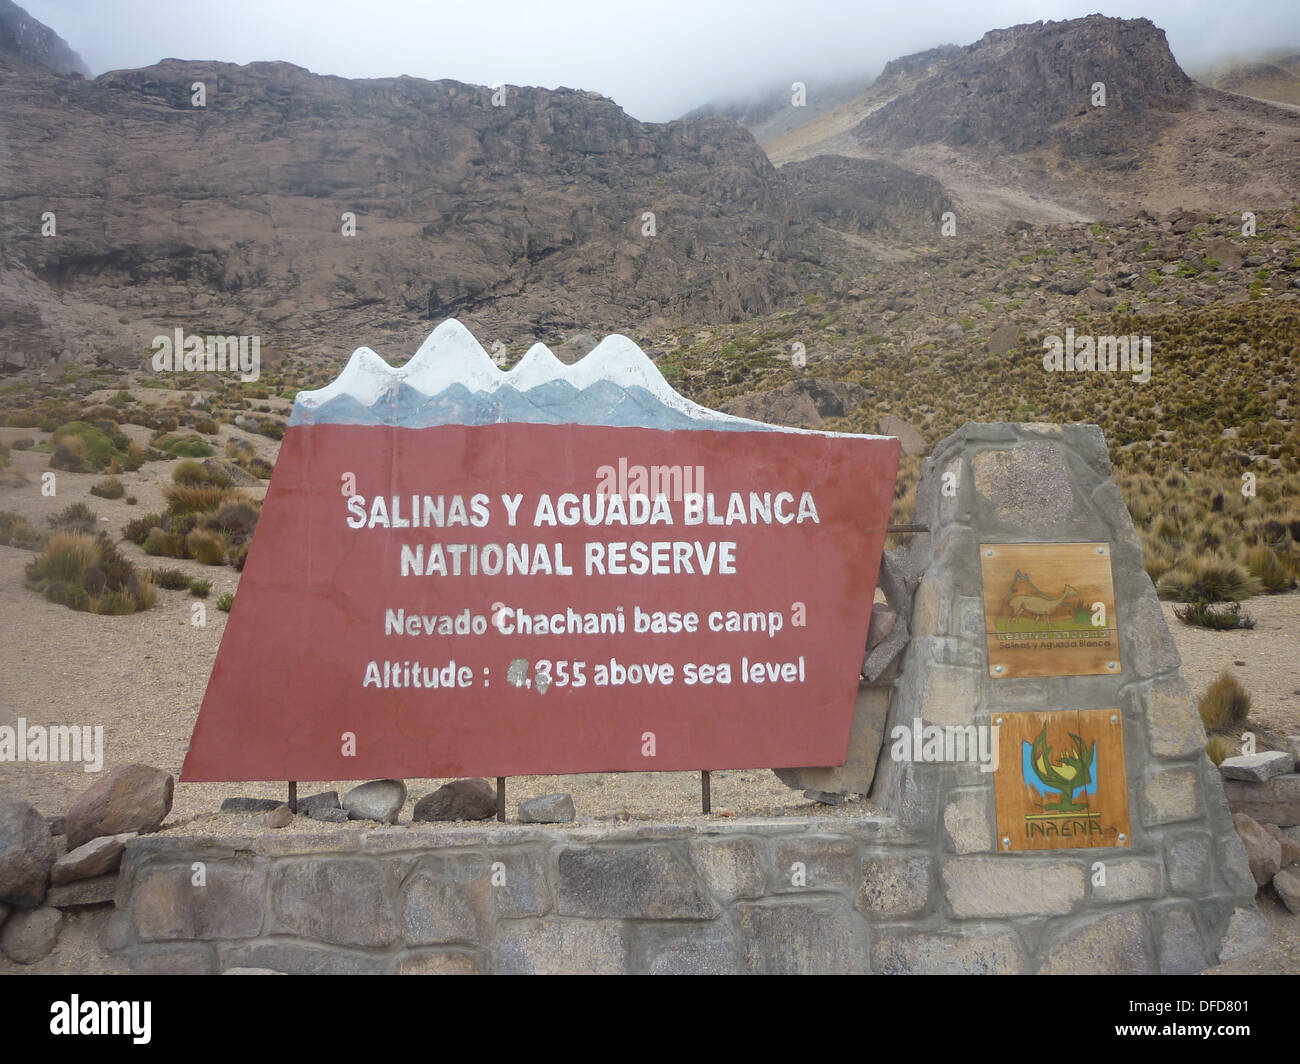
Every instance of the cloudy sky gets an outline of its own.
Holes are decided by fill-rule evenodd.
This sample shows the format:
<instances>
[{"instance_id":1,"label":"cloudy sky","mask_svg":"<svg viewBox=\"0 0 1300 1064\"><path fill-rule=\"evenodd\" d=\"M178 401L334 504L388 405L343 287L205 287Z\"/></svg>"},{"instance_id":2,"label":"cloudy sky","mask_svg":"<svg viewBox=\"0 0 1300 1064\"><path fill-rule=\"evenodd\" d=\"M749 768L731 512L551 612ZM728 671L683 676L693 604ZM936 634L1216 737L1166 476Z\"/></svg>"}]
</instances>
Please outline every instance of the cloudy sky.
<instances>
[{"instance_id":1,"label":"cloudy sky","mask_svg":"<svg viewBox=\"0 0 1300 1064\"><path fill-rule=\"evenodd\" d=\"M873 76L891 58L947 43L969 44L989 29L1033 21L1079 17L1097 11L1097 0L1076 4L1054 0L942 0L645 0L638 4L609 0L189 0L18 0L29 12L61 34L95 72L145 66L167 57L229 61L286 60L320 73L354 77L408 76L590 89L611 97L639 120L666 121L708 101L802 80L810 86L839 77ZM1101 13L1119 17L1147 17L1165 30L1177 61L1193 72L1228 55L1287 45L1300 52L1300 0L1127 0L1108 4Z\"/></svg>"}]
</instances>

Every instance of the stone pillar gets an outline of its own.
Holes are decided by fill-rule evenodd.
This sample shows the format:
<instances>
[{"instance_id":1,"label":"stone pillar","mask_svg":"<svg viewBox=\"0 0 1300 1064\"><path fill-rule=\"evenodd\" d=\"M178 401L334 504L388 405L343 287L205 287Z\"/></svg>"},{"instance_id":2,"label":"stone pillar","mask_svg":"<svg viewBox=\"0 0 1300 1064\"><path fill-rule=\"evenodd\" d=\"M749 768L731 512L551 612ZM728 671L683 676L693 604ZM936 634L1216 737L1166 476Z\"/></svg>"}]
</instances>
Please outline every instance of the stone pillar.
<instances>
[{"instance_id":1,"label":"stone pillar","mask_svg":"<svg viewBox=\"0 0 1300 1064\"><path fill-rule=\"evenodd\" d=\"M939 860L939 884L931 901L934 914L954 919L959 933L969 920L1006 921L1032 948L1036 971L1134 971L1189 972L1259 947L1264 931L1242 845L1233 829L1219 776L1204 753L1205 737L1192 693L1180 672L1180 659L1143 563L1141 545L1112 473L1102 432L1096 425L970 424L938 445L924 467L913 521L931 530L915 538L900 565L921 577L910 611L910 639L891 706L871 796ZM1131 831L1131 846L999 853L993 776L971 763L913 763L890 758L890 732L899 724L988 725L998 714L1102 708L1122 708ZM1122 669L1118 675L994 678L988 672L980 543L1107 542L1110 546ZM1106 886L1096 884L1096 861L1105 864Z\"/></svg>"}]
</instances>

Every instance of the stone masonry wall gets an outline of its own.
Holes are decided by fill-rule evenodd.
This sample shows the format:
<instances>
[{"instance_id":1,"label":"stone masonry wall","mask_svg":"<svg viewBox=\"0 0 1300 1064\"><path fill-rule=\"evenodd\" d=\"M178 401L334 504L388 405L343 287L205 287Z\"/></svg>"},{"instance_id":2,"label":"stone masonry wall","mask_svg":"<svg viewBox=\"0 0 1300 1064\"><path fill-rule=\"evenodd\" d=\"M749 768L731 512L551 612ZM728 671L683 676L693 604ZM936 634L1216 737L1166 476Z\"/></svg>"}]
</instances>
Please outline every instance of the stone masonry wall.
<instances>
[{"instance_id":1,"label":"stone masonry wall","mask_svg":"<svg viewBox=\"0 0 1300 1064\"><path fill-rule=\"evenodd\" d=\"M481 826L359 829L320 835L275 834L220 840L168 835L137 838L126 849L105 944L136 972L213 973L232 968L263 968L292 973L833 973L926 970L1025 971L1028 954L1012 933L981 949L950 950L927 909L938 879L934 858L902 834L892 818L825 818L717 821L618 828ZM906 943L896 940L899 927L912 929Z\"/></svg>"}]
</instances>

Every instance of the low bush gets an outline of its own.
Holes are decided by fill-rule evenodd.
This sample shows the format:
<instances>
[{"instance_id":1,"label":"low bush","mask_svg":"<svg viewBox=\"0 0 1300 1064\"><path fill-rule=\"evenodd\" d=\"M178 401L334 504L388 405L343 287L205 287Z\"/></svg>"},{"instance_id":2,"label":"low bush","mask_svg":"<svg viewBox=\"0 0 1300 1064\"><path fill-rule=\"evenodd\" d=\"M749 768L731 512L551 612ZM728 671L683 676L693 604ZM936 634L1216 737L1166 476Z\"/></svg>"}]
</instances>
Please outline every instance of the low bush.
<instances>
[{"instance_id":1,"label":"low bush","mask_svg":"<svg viewBox=\"0 0 1300 1064\"><path fill-rule=\"evenodd\" d=\"M1232 673L1224 671L1207 687L1198 700L1198 707L1202 721L1208 732L1215 732L1246 723L1251 706L1251 697Z\"/></svg>"},{"instance_id":2,"label":"low bush","mask_svg":"<svg viewBox=\"0 0 1300 1064\"><path fill-rule=\"evenodd\" d=\"M138 545L143 545L151 529L159 526L160 522L159 515L151 513L129 521L123 530L123 538Z\"/></svg>"},{"instance_id":3,"label":"low bush","mask_svg":"<svg viewBox=\"0 0 1300 1064\"><path fill-rule=\"evenodd\" d=\"M205 527L214 530L222 530L237 536L249 535L255 528L259 515L258 510L245 501L225 504L217 511L204 519Z\"/></svg>"},{"instance_id":4,"label":"low bush","mask_svg":"<svg viewBox=\"0 0 1300 1064\"><path fill-rule=\"evenodd\" d=\"M93 536L81 534L58 532L51 536L39 557L25 568L25 583L50 601L76 610L104 614L124 614L151 608L157 595L150 575L137 573L133 565L120 555L106 535Z\"/></svg>"},{"instance_id":5,"label":"low bush","mask_svg":"<svg viewBox=\"0 0 1300 1064\"><path fill-rule=\"evenodd\" d=\"M224 612L229 612L233 604L234 594L229 592L221 594L218 598L216 604L218 609Z\"/></svg>"},{"instance_id":6,"label":"low bush","mask_svg":"<svg viewBox=\"0 0 1300 1064\"><path fill-rule=\"evenodd\" d=\"M203 580L195 578L189 582L189 590L192 596L201 599L206 598L209 594L212 586L210 581Z\"/></svg>"},{"instance_id":7,"label":"low bush","mask_svg":"<svg viewBox=\"0 0 1300 1064\"><path fill-rule=\"evenodd\" d=\"M1259 581L1237 563L1217 555L1209 555L1181 563L1161 575L1156 585L1159 597L1193 603L1207 603L1239 601L1258 593L1262 589Z\"/></svg>"},{"instance_id":8,"label":"low bush","mask_svg":"<svg viewBox=\"0 0 1300 1064\"><path fill-rule=\"evenodd\" d=\"M196 530L190 532L185 539L185 547L189 556L206 565L222 565L225 560L225 543L219 535L210 531Z\"/></svg>"},{"instance_id":9,"label":"low bush","mask_svg":"<svg viewBox=\"0 0 1300 1064\"><path fill-rule=\"evenodd\" d=\"M1242 557L1242 563L1251 576L1256 579L1266 593L1279 593L1291 590L1295 586L1295 582L1275 551L1265 544L1258 544L1246 549Z\"/></svg>"},{"instance_id":10,"label":"low bush","mask_svg":"<svg viewBox=\"0 0 1300 1064\"><path fill-rule=\"evenodd\" d=\"M86 503L78 502L69 505L56 514L47 518L49 525L55 530L71 533L92 534L97 531L98 515Z\"/></svg>"},{"instance_id":11,"label":"low bush","mask_svg":"<svg viewBox=\"0 0 1300 1064\"><path fill-rule=\"evenodd\" d=\"M42 540L41 536L25 517L14 512L0 512L0 544L22 549L35 549L40 547Z\"/></svg>"},{"instance_id":12,"label":"low bush","mask_svg":"<svg viewBox=\"0 0 1300 1064\"><path fill-rule=\"evenodd\" d=\"M100 427L85 421L74 421L55 426L51 440L54 450L50 460L51 468L77 472L116 471L138 469L143 462L143 452L133 447L128 439L117 432L107 433Z\"/></svg>"},{"instance_id":13,"label":"low bush","mask_svg":"<svg viewBox=\"0 0 1300 1064\"><path fill-rule=\"evenodd\" d=\"M175 484L182 485L207 485L219 487L232 487L232 481L226 474L218 469L210 469L198 461L188 459L178 463L172 472L172 479Z\"/></svg>"},{"instance_id":14,"label":"low bush","mask_svg":"<svg viewBox=\"0 0 1300 1064\"><path fill-rule=\"evenodd\" d=\"M92 485L89 490L91 495L107 499L119 499L125 495L125 489L121 480L114 475Z\"/></svg>"},{"instance_id":15,"label":"low bush","mask_svg":"<svg viewBox=\"0 0 1300 1064\"><path fill-rule=\"evenodd\" d=\"M155 527L149 531L142 545L144 552L151 556L161 556L177 558L185 558L185 543L183 537L166 531L161 528Z\"/></svg>"},{"instance_id":16,"label":"low bush","mask_svg":"<svg viewBox=\"0 0 1300 1064\"><path fill-rule=\"evenodd\" d=\"M153 446L166 454L176 457L201 458L213 456L216 452L209 443L197 435L177 436L168 434L164 434L154 439Z\"/></svg>"},{"instance_id":17,"label":"low bush","mask_svg":"<svg viewBox=\"0 0 1300 1064\"><path fill-rule=\"evenodd\" d=\"M166 590L184 590L189 587L190 579L185 572L177 568L152 569L153 578L156 586Z\"/></svg>"},{"instance_id":18,"label":"low bush","mask_svg":"<svg viewBox=\"0 0 1300 1064\"><path fill-rule=\"evenodd\" d=\"M1205 752L1216 767L1220 765L1225 758L1235 756L1236 748L1232 741L1223 735L1213 735L1208 740L1205 747Z\"/></svg>"},{"instance_id":19,"label":"low bush","mask_svg":"<svg viewBox=\"0 0 1300 1064\"><path fill-rule=\"evenodd\" d=\"M1182 607L1176 607L1174 613L1178 620L1187 625L1217 630L1253 629L1256 622L1250 614L1242 610L1240 604L1235 602L1215 604L1195 602Z\"/></svg>"},{"instance_id":20,"label":"low bush","mask_svg":"<svg viewBox=\"0 0 1300 1064\"><path fill-rule=\"evenodd\" d=\"M226 487L208 484L174 484L165 486L163 490L168 502L168 511L173 514L204 513L216 510L228 502L236 501L239 497L237 493Z\"/></svg>"}]
</instances>

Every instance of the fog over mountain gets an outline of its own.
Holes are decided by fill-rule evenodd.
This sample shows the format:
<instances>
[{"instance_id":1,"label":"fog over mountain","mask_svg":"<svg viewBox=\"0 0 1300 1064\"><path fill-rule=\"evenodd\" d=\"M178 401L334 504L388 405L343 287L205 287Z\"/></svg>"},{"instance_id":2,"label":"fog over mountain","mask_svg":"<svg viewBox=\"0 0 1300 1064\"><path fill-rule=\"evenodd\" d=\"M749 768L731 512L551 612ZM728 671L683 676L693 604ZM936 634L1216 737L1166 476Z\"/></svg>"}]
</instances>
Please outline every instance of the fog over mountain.
<instances>
[{"instance_id":1,"label":"fog over mountain","mask_svg":"<svg viewBox=\"0 0 1300 1064\"><path fill-rule=\"evenodd\" d=\"M665 0L648 8L587 0L542 4L516 0L479 4L398 0L278 0L274 4L237 0L210 5L176 4L168 0L29 0L26 10L64 38L94 72L150 66L168 57L232 62L289 61L317 73L359 78L410 76L467 82L581 88L612 97L627 113L643 121L666 121L709 103L744 104L800 81L812 87L876 76L888 60L945 44L967 44L995 26L1080 17L1097 12L1096 4L999 0L973 5L954 0L923 0L905 5L881 2L737 0L704 3ZM1126 0L1106 6L1101 13L1120 18L1146 17L1166 30L1172 53L1184 69L1206 67L1225 55L1300 42L1300 6L1292 0L1249 0L1229 5L1217 0Z\"/></svg>"}]
</instances>

